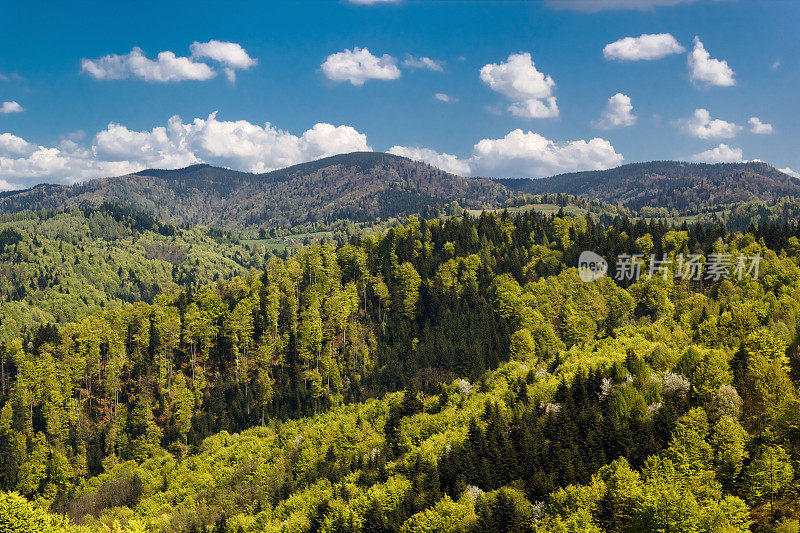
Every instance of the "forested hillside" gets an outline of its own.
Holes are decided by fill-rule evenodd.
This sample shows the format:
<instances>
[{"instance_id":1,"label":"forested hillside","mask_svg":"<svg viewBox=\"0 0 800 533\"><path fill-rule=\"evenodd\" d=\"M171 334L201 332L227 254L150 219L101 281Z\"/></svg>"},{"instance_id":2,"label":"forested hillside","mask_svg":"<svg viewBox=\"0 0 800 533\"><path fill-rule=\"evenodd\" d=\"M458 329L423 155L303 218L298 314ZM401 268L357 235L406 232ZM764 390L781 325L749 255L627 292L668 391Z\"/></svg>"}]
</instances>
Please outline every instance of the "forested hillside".
<instances>
[{"instance_id":1,"label":"forested hillside","mask_svg":"<svg viewBox=\"0 0 800 533\"><path fill-rule=\"evenodd\" d=\"M581 206L583 201L596 202L592 211L597 214L628 215L679 222L689 216L694 221L725 224L729 229L744 230L751 223L793 221L800 212L800 182L762 162L734 164L700 164L669 161L628 164L614 169L565 174L539 180L465 178L392 154L366 152L339 155L262 174L253 174L200 164L177 170L145 170L132 175L92 180L75 186L42 185L23 191L0 193L0 212L9 213L27 210L61 210L110 202L137 210L174 225L198 225L230 231L250 237L328 231L355 224L371 224L413 214L432 216L458 213L464 208L477 212L519 205L547 203L560 196L560 206Z\"/></svg>"},{"instance_id":2,"label":"forested hillside","mask_svg":"<svg viewBox=\"0 0 800 533\"><path fill-rule=\"evenodd\" d=\"M762 162L709 164L672 161L658 161L630 164L607 170L578 172L534 180L498 180L512 190L531 194L564 193L621 205L636 211L646 208L653 208L643 212L645 216L693 215L704 212L720 210L733 204L756 201L770 204L787 197L800 198L800 180L789 176Z\"/></svg>"},{"instance_id":3,"label":"forested hillside","mask_svg":"<svg viewBox=\"0 0 800 533\"><path fill-rule=\"evenodd\" d=\"M263 268L268 257L264 246L243 246L226 239L224 235L197 228L182 228L162 223L143 213L110 204L104 204L95 208L74 208L65 212L25 212L0 215L0 340L7 340L22 331L44 323L65 323L95 312L116 307L125 302L152 301L155 296L197 282L208 282L246 272L251 268Z\"/></svg>"},{"instance_id":4,"label":"forested hillside","mask_svg":"<svg viewBox=\"0 0 800 533\"><path fill-rule=\"evenodd\" d=\"M0 197L0 212L43 209L60 210L71 206L112 202L133 208L174 224L191 224L230 230L289 229L300 231L331 227L338 219L362 222L421 213L443 211L454 200L466 207L500 206L509 196L508 190L492 180L465 178L442 171L426 164L386 153L363 152L334 156L264 174L253 174L203 165L196 165L176 170L148 170L127 176L99 179L72 186L42 186Z\"/></svg>"},{"instance_id":5,"label":"forested hillside","mask_svg":"<svg viewBox=\"0 0 800 533\"><path fill-rule=\"evenodd\" d=\"M797 224L754 227L751 233L729 233L721 226L672 227L620 219L607 226L584 217L545 216L529 211L512 217L504 213L427 220L414 218L379 235L354 239L343 246L316 245L286 259L273 258L264 270L210 284L196 283L158 295L152 303L126 304L2 343L1 473L0 519L13 515L52 530L163 531L747 531L749 527L788 532L798 527L797 482L800 418L798 336L800 317L800 229ZM664 258L655 275L617 282L610 277L583 283L574 267L582 250L592 250L609 259L625 254L643 254L642 272L648 273L651 257ZM687 254L762 257L758 276L685 279L678 268Z\"/></svg>"}]
</instances>

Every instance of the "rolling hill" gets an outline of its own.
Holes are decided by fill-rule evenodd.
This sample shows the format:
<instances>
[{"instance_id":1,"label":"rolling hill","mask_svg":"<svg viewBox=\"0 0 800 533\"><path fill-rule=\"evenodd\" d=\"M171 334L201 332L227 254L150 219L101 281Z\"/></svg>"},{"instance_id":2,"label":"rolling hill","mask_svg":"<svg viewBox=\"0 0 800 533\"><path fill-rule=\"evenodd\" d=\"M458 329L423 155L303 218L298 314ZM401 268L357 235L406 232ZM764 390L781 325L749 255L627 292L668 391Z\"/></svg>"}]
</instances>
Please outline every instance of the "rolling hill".
<instances>
[{"instance_id":1,"label":"rolling hill","mask_svg":"<svg viewBox=\"0 0 800 533\"><path fill-rule=\"evenodd\" d=\"M485 205L497 206L509 197L509 190L494 181L484 178L464 178L406 158L384 153L361 152L334 156L263 174L255 174L204 165L196 165L176 170L147 170L125 176L97 179L73 186L45 185L0 197L0 212L40 209L58 210L75 205L113 202L143 211L162 220L177 224L196 224L232 230L253 229L278 226L289 228L344 219L360 222L414 214L442 208L456 200L464 207L479 208Z\"/></svg>"},{"instance_id":2,"label":"rolling hill","mask_svg":"<svg viewBox=\"0 0 800 533\"><path fill-rule=\"evenodd\" d=\"M688 163L675 161L658 161L624 165L613 169L597 171L588 171L564 174L542 179L506 179L497 181L519 193L539 194L564 193L621 205L636 210L646 207L673 209L683 214L691 214L716 209L722 206L753 201L773 202L783 198L800 196L800 180L791 177L763 162L711 164Z\"/></svg>"},{"instance_id":3,"label":"rolling hill","mask_svg":"<svg viewBox=\"0 0 800 533\"><path fill-rule=\"evenodd\" d=\"M95 206L108 202L136 209L171 224L200 225L234 231L252 232L276 227L302 232L329 229L338 221L371 222L410 215L443 212L452 201L472 210L518 205L524 194L543 195L564 194L624 207L646 217L669 217L726 212L737 206L762 206L761 211L780 201L796 205L800 198L800 182L763 162L733 164L703 164L663 161L630 164L607 170L570 173L541 179L498 179L461 177L407 158L379 152L360 152L338 155L262 174L247 173L203 164L174 170L147 170L124 176L97 179L76 185L40 185L27 190L0 194L0 213L43 209L57 211L77 206ZM784 219L796 210L782 208L771 215L762 213L761 219Z\"/></svg>"}]
</instances>

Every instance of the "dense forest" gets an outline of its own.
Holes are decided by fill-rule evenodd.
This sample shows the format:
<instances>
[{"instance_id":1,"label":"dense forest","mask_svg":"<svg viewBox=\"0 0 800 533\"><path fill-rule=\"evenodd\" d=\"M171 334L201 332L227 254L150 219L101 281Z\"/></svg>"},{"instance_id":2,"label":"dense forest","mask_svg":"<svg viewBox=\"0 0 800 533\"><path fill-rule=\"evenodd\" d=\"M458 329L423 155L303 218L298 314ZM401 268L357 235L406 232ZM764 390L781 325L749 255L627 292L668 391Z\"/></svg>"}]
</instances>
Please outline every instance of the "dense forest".
<instances>
[{"instance_id":1,"label":"dense forest","mask_svg":"<svg viewBox=\"0 0 800 533\"><path fill-rule=\"evenodd\" d=\"M383 232L353 236L347 243L311 245L293 256L242 258L236 264L255 267L229 278L174 277L151 298L120 298L119 305L18 332L0 343L0 489L0 529L28 531L549 531L797 531L800 424L798 329L800 322L800 229L797 224L758 224L731 234L723 224L677 226L620 217L602 224L594 216L546 215L529 210L426 219L413 217ZM691 279L679 270L684 256L761 258L757 275L736 276L733 263L724 274ZM608 258L639 257L642 279L623 279L612 266L608 276L584 283L575 267L584 249ZM27 233L3 230L3 251L33 245ZM151 221L148 231L170 239L189 232Z\"/></svg>"},{"instance_id":2,"label":"dense forest","mask_svg":"<svg viewBox=\"0 0 800 533\"><path fill-rule=\"evenodd\" d=\"M171 292L192 283L209 282L247 272L251 268L263 268L271 255L264 246L239 244L221 232L193 227L178 227L160 222L144 213L111 204L95 207L82 207L60 212L47 211L0 214L0 340L8 340L21 331L43 323L65 323L103 309L109 309L126 302L151 301L159 294Z\"/></svg>"}]
</instances>

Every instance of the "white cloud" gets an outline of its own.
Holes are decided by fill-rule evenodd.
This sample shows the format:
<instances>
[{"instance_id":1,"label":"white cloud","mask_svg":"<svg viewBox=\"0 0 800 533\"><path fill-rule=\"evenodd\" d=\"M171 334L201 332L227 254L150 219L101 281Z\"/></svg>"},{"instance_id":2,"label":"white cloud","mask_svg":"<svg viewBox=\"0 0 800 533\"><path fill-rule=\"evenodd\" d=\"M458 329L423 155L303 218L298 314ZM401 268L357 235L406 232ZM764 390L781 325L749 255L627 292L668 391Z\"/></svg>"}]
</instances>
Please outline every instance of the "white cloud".
<instances>
[{"instance_id":1,"label":"white cloud","mask_svg":"<svg viewBox=\"0 0 800 533\"><path fill-rule=\"evenodd\" d=\"M697 36L694 39L694 50L688 54L687 62L691 79L695 84L707 86L731 86L735 85L734 72L728 65L726 61L710 58L710 54L704 47L702 43Z\"/></svg>"},{"instance_id":2,"label":"white cloud","mask_svg":"<svg viewBox=\"0 0 800 533\"><path fill-rule=\"evenodd\" d=\"M660 34L644 34L638 37L626 37L605 46L603 50L603 55L606 60L630 61L659 59L669 55L685 52L685 48L679 44L675 38L668 33Z\"/></svg>"},{"instance_id":3,"label":"white cloud","mask_svg":"<svg viewBox=\"0 0 800 533\"><path fill-rule=\"evenodd\" d=\"M369 79L392 80L399 78L401 74L400 70L397 66L395 58L387 54L380 57L375 56L366 48L355 47L351 50L347 50L329 55L321 66L323 73L330 79L337 82L348 81L353 85L360 86Z\"/></svg>"},{"instance_id":4,"label":"white cloud","mask_svg":"<svg viewBox=\"0 0 800 533\"><path fill-rule=\"evenodd\" d=\"M398 3L400 0L349 0L350 4L363 5L370 5L381 4Z\"/></svg>"},{"instance_id":5,"label":"white cloud","mask_svg":"<svg viewBox=\"0 0 800 533\"><path fill-rule=\"evenodd\" d=\"M152 60L146 57L142 49L134 47L129 54L122 55L110 54L95 60L85 59L81 61L82 71L99 80L114 79L123 79L134 77L150 82L174 82L188 80L207 80L212 78L217 74L210 66L202 62L197 62L187 57L179 57L170 51L164 51L159 53L156 60Z\"/></svg>"},{"instance_id":6,"label":"white cloud","mask_svg":"<svg viewBox=\"0 0 800 533\"><path fill-rule=\"evenodd\" d=\"M453 103L458 102L458 98L456 98L444 93L436 93L434 96L435 99L446 103Z\"/></svg>"},{"instance_id":7,"label":"white cloud","mask_svg":"<svg viewBox=\"0 0 800 533\"><path fill-rule=\"evenodd\" d=\"M592 13L607 10L640 10L638 11L652 10L657 7L665 7L694 2L698 0L546 0L546 5L555 9L564 9Z\"/></svg>"},{"instance_id":8,"label":"white cloud","mask_svg":"<svg viewBox=\"0 0 800 533\"><path fill-rule=\"evenodd\" d=\"M714 148L691 156L691 160L695 162L714 163L738 163L743 162L743 153L741 148L733 148L723 143Z\"/></svg>"},{"instance_id":9,"label":"white cloud","mask_svg":"<svg viewBox=\"0 0 800 533\"><path fill-rule=\"evenodd\" d=\"M480 79L493 90L500 93L512 102L508 107L509 111L514 115L529 118L546 118L557 117L559 113L556 100L552 93L555 83L549 75L545 75L537 70L530 54L526 52L517 54L511 54L505 63L483 65L480 71Z\"/></svg>"},{"instance_id":10,"label":"white cloud","mask_svg":"<svg viewBox=\"0 0 800 533\"><path fill-rule=\"evenodd\" d=\"M439 153L431 149L416 147L392 146L387 152L418 161L422 161L448 172L461 175L470 175L471 169L469 161L459 159L457 156L445 153Z\"/></svg>"},{"instance_id":11,"label":"white cloud","mask_svg":"<svg viewBox=\"0 0 800 533\"><path fill-rule=\"evenodd\" d=\"M236 70L245 70L257 64L257 60L249 56L243 47L237 43L212 40L204 43L194 42L190 47L193 58L209 58L222 64L227 78L233 83L236 78Z\"/></svg>"},{"instance_id":12,"label":"white cloud","mask_svg":"<svg viewBox=\"0 0 800 533\"><path fill-rule=\"evenodd\" d=\"M778 169L779 171L784 173L792 177L800 179L800 173L797 172L788 167L782 169Z\"/></svg>"},{"instance_id":13,"label":"white cloud","mask_svg":"<svg viewBox=\"0 0 800 533\"><path fill-rule=\"evenodd\" d=\"M771 69L773 70L777 70L781 65L781 61L779 60L775 60L771 65Z\"/></svg>"},{"instance_id":14,"label":"white cloud","mask_svg":"<svg viewBox=\"0 0 800 533\"><path fill-rule=\"evenodd\" d=\"M444 62L440 60L434 60L428 57L419 57L409 56L401 63L405 67L415 69L423 69L440 72L443 72Z\"/></svg>"},{"instance_id":15,"label":"white cloud","mask_svg":"<svg viewBox=\"0 0 800 533\"><path fill-rule=\"evenodd\" d=\"M2 133L0 136L0 157L5 156L25 156L34 152L36 148L35 146L21 138L10 133Z\"/></svg>"},{"instance_id":16,"label":"white cloud","mask_svg":"<svg viewBox=\"0 0 800 533\"><path fill-rule=\"evenodd\" d=\"M6 191L17 190L25 188L23 185L13 183L3 179L0 179L0 192Z\"/></svg>"},{"instance_id":17,"label":"white cloud","mask_svg":"<svg viewBox=\"0 0 800 533\"><path fill-rule=\"evenodd\" d=\"M70 183L87 178L124 174L141 168L126 162L109 162L97 160L90 150L76 146L72 142L67 142L58 147L33 146L33 150L29 154L16 156L0 155L0 179L6 181L11 180L15 182L26 181L30 183L37 183L43 181L65 181Z\"/></svg>"},{"instance_id":18,"label":"white cloud","mask_svg":"<svg viewBox=\"0 0 800 533\"><path fill-rule=\"evenodd\" d=\"M531 131L525 132L517 128L500 139L483 139L474 145L472 155L464 159L445 153L439 153L429 148L394 146L388 152L425 162L453 173L462 175L504 177L532 177L537 178L565 172L584 170L605 169L620 165L623 161L623 156L617 153L607 140L600 138L557 143Z\"/></svg>"},{"instance_id":19,"label":"white cloud","mask_svg":"<svg viewBox=\"0 0 800 533\"><path fill-rule=\"evenodd\" d=\"M141 48L135 47L126 55L111 54L95 59L81 59L82 71L96 79L103 80L135 78L150 82L173 82L189 80L201 81L213 78L217 75L217 71L201 59L209 59L220 64L227 77L231 82L235 81L237 70L247 69L257 64L257 60L249 56L243 47L237 43L212 40L204 43L194 42L190 47L192 53L191 57L180 57L171 51L160 52L155 60L148 59Z\"/></svg>"},{"instance_id":20,"label":"white cloud","mask_svg":"<svg viewBox=\"0 0 800 533\"><path fill-rule=\"evenodd\" d=\"M123 125L112 123L95 135L89 147L65 138L57 147L38 146L10 133L0 134L0 178L7 187L20 187L43 181L73 183L96 177L118 176L148 168L180 168L197 162L256 172L263 172L340 153L372 150L365 135L349 126L319 123L297 136L267 123L262 126L245 121L221 121L213 113L206 118L185 122L175 115L165 125L142 131L132 130ZM501 177L540 177L561 172L608 168L622 164L623 158L606 139L599 138L558 143L535 133L517 129L498 139L484 139L475 144L471 155L465 158L420 147L392 146L389 152L425 162L460 175L489 175Z\"/></svg>"},{"instance_id":21,"label":"white cloud","mask_svg":"<svg viewBox=\"0 0 800 533\"><path fill-rule=\"evenodd\" d=\"M713 139L734 138L743 127L733 123L718 119L711 120L709 111L705 109L696 109L691 118L674 121L674 125L679 126L684 133L702 139Z\"/></svg>"},{"instance_id":22,"label":"white cloud","mask_svg":"<svg viewBox=\"0 0 800 533\"><path fill-rule=\"evenodd\" d=\"M18 113L24 110L22 106L18 102L14 101L5 101L0 106L0 114L5 114Z\"/></svg>"},{"instance_id":23,"label":"white cloud","mask_svg":"<svg viewBox=\"0 0 800 533\"><path fill-rule=\"evenodd\" d=\"M472 173L502 177L541 177L558 173L582 170L606 169L620 165L623 161L623 156L615 151L610 142L601 138L557 143L531 131L523 132L520 128L510 132L501 139L483 139L475 145L472 160Z\"/></svg>"},{"instance_id":24,"label":"white cloud","mask_svg":"<svg viewBox=\"0 0 800 533\"><path fill-rule=\"evenodd\" d=\"M243 121L219 121L213 112L208 118L185 123L177 116L172 117L165 126L156 127L148 131L136 131L119 124L111 124L95 136L92 146L87 148L68 140L64 141L57 147L37 146L10 134L0 134L0 179L13 180L38 180L76 182L91 178L120 175L148 168L178 168L201 162L256 172L263 172L340 153L371 150L365 135L351 127L319 123L298 136L275 127L268 123L262 126Z\"/></svg>"},{"instance_id":25,"label":"white cloud","mask_svg":"<svg viewBox=\"0 0 800 533\"><path fill-rule=\"evenodd\" d=\"M748 121L751 127L750 132L756 134L770 134L774 132L774 129L772 125L767 123L763 123L758 117L751 117Z\"/></svg>"},{"instance_id":26,"label":"white cloud","mask_svg":"<svg viewBox=\"0 0 800 533\"><path fill-rule=\"evenodd\" d=\"M633 107L628 96L621 93L617 93L608 99L608 103L599 120L591 122L593 127L606 130L631 126L636 122L637 116L632 114Z\"/></svg>"}]
</instances>

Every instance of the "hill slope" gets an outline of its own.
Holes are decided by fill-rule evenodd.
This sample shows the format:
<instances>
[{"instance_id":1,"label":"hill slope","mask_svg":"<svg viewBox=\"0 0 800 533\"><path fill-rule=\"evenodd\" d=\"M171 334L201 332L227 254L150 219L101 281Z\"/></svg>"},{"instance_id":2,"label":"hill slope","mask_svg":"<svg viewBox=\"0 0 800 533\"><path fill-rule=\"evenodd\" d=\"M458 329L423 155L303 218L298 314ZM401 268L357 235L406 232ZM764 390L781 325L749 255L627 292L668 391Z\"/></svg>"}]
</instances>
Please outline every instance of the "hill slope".
<instances>
[{"instance_id":1,"label":"hill slope","mask_svg":"<svg viewBox=\"0 0 800 533\"><path fill-rule=\"evenodd\" d=\"M94 312L117 307L127 302L151 301L158 295L192 283L206 283L265 266L265 250L263 246L251 246L215 240L206 231L196 228L177 228L159 223L146 215L111 204L104 204L96 208L83 210L76 209L55 213L24 213L0 215L0 344L18 334L20 330L48 323L64 323Z\"/></svg>"},{"instance_id":2,"label":"hill slope","mask_svg":"<svg viewBox=\"0 0 800 533\"><path fill-rule=\"evenodd\" d=\"M800 196L800 182L765 163L757 162L730 164L705 164L670 161L627 164L610 170L570 173L537 180L521 179L498 181L510 189L531 194L565 193L623 205L635 211L645 206L675 209L683 213L695 213L731 204L759 200L769 202L789 196Z\"/></svg>"},{"instance_id":3,"label":"hill slope","mask_svg":"<svg viewBox=\"0 0 800 533\"><path fill-rule=\"evenodd\" d=\"M41 186L0 198L0 211L16 211L28 209L59 209L84 203L97 204L108 201L139 209L168 222L197 224L228 229L255 229L268 226L296 227L317 222L331 222L341 219L364 221L420 213L432 208L441 208L455 199L465 207L496 205L508 197L508 190L492 180L464 178L439 170L429 165L389 154L364 152L339 155L263 174L254 174L202 165L196 165L177 170L148 170L125 176L92 180L76 186Z\"/></svg>"}]
</instances>

